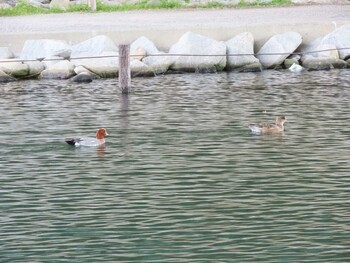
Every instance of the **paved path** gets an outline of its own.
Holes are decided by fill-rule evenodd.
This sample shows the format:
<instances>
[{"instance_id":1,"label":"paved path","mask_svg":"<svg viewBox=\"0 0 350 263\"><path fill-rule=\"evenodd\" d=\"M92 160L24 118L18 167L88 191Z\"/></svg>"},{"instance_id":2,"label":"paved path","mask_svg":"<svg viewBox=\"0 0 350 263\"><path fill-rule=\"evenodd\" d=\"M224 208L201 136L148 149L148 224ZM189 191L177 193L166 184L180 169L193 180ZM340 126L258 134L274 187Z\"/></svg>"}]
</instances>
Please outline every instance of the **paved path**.
<instances>
[{"instance_id":1,"label":"paved path","mask_svg":"<svg viewBox=\"0 0 350 263\"><path fill-rule=\"evenodd\" d=\"M206 35L218 40L227 40L238 33L246 31L252 32L258 45L260 45L272 35L292 30L297 31L303 35L304 41L308 42L331 31L344 24L350 23L350 5L331 5L310 5L275 7L243 8L203 9L157 10L150 10L103 13L72 13L7 17L0 17L0 46L7 46L19 53L26 39L51 38L66 40L72 44L82 41L99 34L105 34L109 36L118 44L132 41L140 36L145 36L151 39L159 48L166 49L176 41L185 32L190 31Z\"/></svg>"}]
</instances>

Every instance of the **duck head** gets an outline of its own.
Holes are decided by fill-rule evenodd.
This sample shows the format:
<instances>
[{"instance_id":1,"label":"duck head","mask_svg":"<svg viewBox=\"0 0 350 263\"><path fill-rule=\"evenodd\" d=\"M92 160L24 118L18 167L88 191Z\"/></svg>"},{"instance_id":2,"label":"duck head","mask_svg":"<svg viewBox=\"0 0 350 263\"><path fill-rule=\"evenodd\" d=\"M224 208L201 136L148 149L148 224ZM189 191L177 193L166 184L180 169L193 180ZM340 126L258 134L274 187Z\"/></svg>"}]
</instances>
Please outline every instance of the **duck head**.
<instances>
[{"instance_id":1,"label":"duck head","mask_svg":"<svg viewBox=\"0 0 350 263\"><path fill-rule=\"evenodd\" d=\"M285 116L279 116L277 117L276 118L276 125L283 127L284 124L287 120Z\"/></svg>"},{"instance_id":2,"label":"duck head","mask_svg":"<svg viewBox=\"0 0 350 263\"><path fill-rule=\"evenodd\" d=\"M97 130L96 135L96 139L104 139L105 136L108 135L107 130L105 128L101 128Z\"/></svg>"}]
</instances>

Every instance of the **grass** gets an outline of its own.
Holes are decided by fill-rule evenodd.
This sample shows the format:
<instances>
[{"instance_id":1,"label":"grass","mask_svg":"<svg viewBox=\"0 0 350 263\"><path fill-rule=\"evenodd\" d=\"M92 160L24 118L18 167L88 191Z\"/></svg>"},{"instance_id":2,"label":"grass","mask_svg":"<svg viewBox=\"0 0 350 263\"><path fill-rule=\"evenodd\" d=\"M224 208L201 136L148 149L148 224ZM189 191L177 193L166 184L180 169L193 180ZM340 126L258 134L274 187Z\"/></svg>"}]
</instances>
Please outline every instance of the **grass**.
<instances>
[{"instance_id":1,"label":"grass","mask_svg":"<svg viewBox=\"0 0 350 263\"><path fill-rule=\"evenodd\" d=\"M41 7L28 4L26 1L21 0L17 3L15 7L9 8L3 9L5 8L0 8L0 16L16 16L23 15L38 14L53 13L74 12L91 12L91 10L87 5L81 4L71 5L65 10L61 8L55 7L48 9Z\"/></svg>"},{"instance_id":2,"label":"grass","mask_svg":"<svg viewBox=\"0 0 350 263\"><path fill-rule=\"evenodd\" d=\"M70 5L67 9L63 9L58 7L46 8L35 6L29 4L24 0L20 0L15 7L7 8L0 8L0 16L14 16L36 14L61 13L66 12L93 12L90 7L84 4L74 4ZM122 11L133 10L156 9L168 9L183 8L188 6L182 4L177 0L160 0L157 2L149 2L149 0L141 0L135 3L127 2L117 5L111 5L105 4L101 1L97 0L97 10L94 12L103 12ZM253 6L278 5L291 4L291 0L273 0L269 3L257 2L249 3L242 0L236 5L229 5L218 2L210 2L206 4L200 4L190 7L193 8L216 8L220 7L245 6ZM189 0L185 0L185 3L189 3Z\"/></svg>"},{"instance_id":3,"label":"grass","mask_svg":"<svg viewBox=\"0 0 350 263\"><path fill-rule=\"evenodd\" d=\"M270 2L246 2L243 0L241 0L238 4L237 6L242 6L240 7L247 6L261 6L278 5L284 5L291 4L291 1L289 0L273 0Z\"/></svg>"}]
</instances>

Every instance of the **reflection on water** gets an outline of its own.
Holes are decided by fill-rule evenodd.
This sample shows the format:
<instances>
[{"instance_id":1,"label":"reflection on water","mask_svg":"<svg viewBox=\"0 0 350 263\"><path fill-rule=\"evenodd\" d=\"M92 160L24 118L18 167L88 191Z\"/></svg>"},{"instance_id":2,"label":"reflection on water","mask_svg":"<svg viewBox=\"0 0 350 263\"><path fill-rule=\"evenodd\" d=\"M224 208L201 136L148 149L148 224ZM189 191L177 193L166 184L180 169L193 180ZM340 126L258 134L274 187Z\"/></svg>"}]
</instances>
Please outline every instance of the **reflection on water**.
<instances>
[{"instance_id":1,"label":"reflection on water","mask_svg":"<svg viewBox=\"0 0 350 263\"><path fill-rule=\"evenodd\" d=\"M77 84L64 81L27 81L4 84L0 87L0 109L1 115L0 146L0 253L2 262L264 262L349 262L350 208L349 204L350 182L349 176L350 132L348 123L350 94L350 70L333 70L322 72L306 72L295 74L285 71L268 71L261 73L237 73L169 75L147 78L133 78L134 92L128 96L121 95L115 79L95 81L89 84ZM110 135L104 148L74 148L64 143L64 137L75 135L93 136L98 127L106 127ZM247 124L257 121L272 122L280 114L287 115L286 131L280 136L256 136L249 133Z\"/></svg>"}]
</instances>

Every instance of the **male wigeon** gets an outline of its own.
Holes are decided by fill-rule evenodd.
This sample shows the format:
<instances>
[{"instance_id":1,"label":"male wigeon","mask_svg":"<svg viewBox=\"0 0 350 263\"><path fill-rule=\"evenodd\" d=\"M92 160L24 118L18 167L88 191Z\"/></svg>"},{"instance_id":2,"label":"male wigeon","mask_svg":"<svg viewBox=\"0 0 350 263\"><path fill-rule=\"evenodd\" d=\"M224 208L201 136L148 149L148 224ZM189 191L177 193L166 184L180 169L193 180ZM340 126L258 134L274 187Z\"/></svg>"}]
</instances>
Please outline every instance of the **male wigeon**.
<instances>
[{"instance_id":1,"label":"male wigeon","mask_svg":"<svg viewBox=\"0 0 350 263\"><path fill-rule=\"evenodd\" d=\"M97 130L96 134L96 138L87 137L75 138L66 138L65 141L66 142L70 145L77 146L75 147L81 146L85 146L94 147L101 146L105 144L105 136L108 135L107 131L105 128L101 128Z\"/></svg>"},{"instance_id":2,"label":"male wigeon","mask_svg":"<svg viewBox=\"0 0 350 263\"><path fill-rule=\"evenodd\" d=\"M284 124L286 121L287 120L285 116L279 116L277 117L276 118L276 122L275 124L263 123L258 124L252 123L254 124L249 124L248 126L252 133L259 134L267 134L280 133L284 131Z\"/></svg>"}]
</instances>

